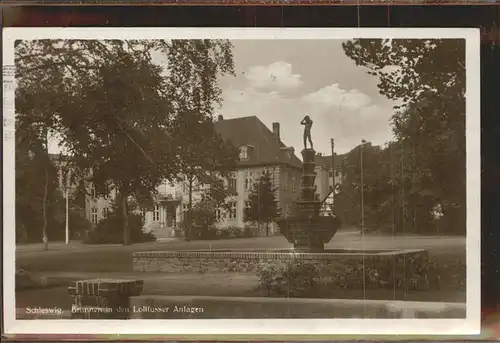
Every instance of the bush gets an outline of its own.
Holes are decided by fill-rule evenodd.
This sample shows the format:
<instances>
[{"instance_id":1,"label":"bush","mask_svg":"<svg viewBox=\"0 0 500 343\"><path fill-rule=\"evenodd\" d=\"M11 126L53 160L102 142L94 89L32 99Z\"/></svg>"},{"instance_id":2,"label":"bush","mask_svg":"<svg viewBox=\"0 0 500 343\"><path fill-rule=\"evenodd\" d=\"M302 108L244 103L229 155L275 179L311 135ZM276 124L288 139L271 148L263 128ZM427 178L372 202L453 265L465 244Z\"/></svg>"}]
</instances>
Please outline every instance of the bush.
<instances>
[{"instance_id":1,"label":"bush","mask_svg":"<svg viewBox=\"0 0 500 343\"><path fill-rule=\"evenodd\" d=\"M93 230L89 231L83 242L86 244L123 244L123 221L120 215L114 212L110 212L107 218L100 220ZM143 228L144 223L141 216L137 214L129 214L128 219L128 224L130 229L131 241L133 243L156 241L156 237L150 232L145 232Z\"/></svg>"},{"instance_id":2,"label":"bush","mask_svg":"<svg viewBox=\"0 0 500 343\"><path fill-rule=\"evenodd\" d=\"M29 218L32 222L30 223L26 220L16 222L16 242L22 243L35 242L41 242L43 238L42 232L43 218ZM91 224L85 217L85 216L76 211L69 211L69 227L70 239L80 239L85 236L86 232L90 230ZM66 215L64 211L48 218L47 227L47 233L49 241L65 241L65 229Z\"/></svg>"},{"instance_id":3,"label":"bush","mask_svg":"<svg viewBox=\"0 0 500 343\"><path fill-rule=\"evenodd\" d=\"M288 262L282 267L268 266L259 271L260 283L257 289L265 291L268 296L304 297L311 296L316 293L317 286L320 279L320 274L319 270L315 264L308 261L295 259Z\"/></svg>"},{"instance_id":4,"label":"bush","mask_svg":"<svg viewBox=\"0 0 500 343\"><path fill-rule=\"evenodd\" d=\"M79 213L75 211L69 211L69 229L70 239L80 239L84 238L87 233L91 228L92 226L88 219L84 215ZM65 240L65 215L57 216L57 230L58 234L48 238L54 240Z\"/></svg>"},{"instance_id":5,"label":"bush","mask_svg":"<svg viewBox=\"0 0 500 343\"><path fill-rule=\"evenodd\" d=\"M244 235L244 230L243 228L233 227L231 226L223 230L228 233L229 237L238 238L243 237Z\"/></svg>"},{"instance_id":6,"label":"bush","mask_svg":"<svg viewBox=\"0 0 500 343\"><path fill-rule=\"evenodd\" d=\"M334 297L337 290L344 289L385 289L430 290L456 290L461 291L465 290L466 276L465 260L455 260L451 263L438 263L435 259L418 255L414 255L394 260L384 260L372 258L366 260L364 266L358 259L354 260L331 261L327 264L317 263L299 259L294 259L279 267L275 266L267 266L259 271L259 284L258 289L263 290L269 295L300 297L305 297L313 295L317 297Z\"/></svg>"},{"instance_id":7,"label":"bush","mask_svg":"<svg viewBox=\"0 0 500 343\"><path fill-rule=\"evenodd\" d=\"M181 221L180 226L185 233L189 225L189 220L191 224L189 234L191 239L213 239L217 236L217 231L215 227L215 223L217 222L215 211L205 204L196 203L190 211L185 212L183 220Z\"/></svg>"},{"instance_id":8,"label":"bush","mask_svg":"<svg viewBox=\"0 0 500 343\"><path fill-rule=\"evenodd\" d=\"M249 226L245 226L243 235L245 236L243 237L252 237L256 236L255 231L255 229L253 227Z\"/></svg>"}]
</instances>

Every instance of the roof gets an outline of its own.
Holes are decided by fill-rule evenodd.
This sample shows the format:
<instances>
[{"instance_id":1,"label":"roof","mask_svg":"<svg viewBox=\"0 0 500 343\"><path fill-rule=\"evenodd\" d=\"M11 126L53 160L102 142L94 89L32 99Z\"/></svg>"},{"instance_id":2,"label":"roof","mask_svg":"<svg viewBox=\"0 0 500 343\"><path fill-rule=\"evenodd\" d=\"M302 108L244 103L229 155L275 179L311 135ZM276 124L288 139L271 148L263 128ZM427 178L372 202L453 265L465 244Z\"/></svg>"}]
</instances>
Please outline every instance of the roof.
<instances>
[{"instance_id":1,"label":"roof","mask_svg":"<svg viewBox=\"0 0 500 343\"><path fill-rule=\"evenodd\" d=\"M238 166L250 166L276 164L286 164L294 167L301 168L302 163L295 153L289 154L284 150L288 147L281 141L277 139L271 130L261 121L255 116L250 116L238 118L218 120L215 124L215 129L225 141L229 141L237 147L245 146L253 146L253 151L248 160L238 162Z\"/></svg>"},{"instance_id":2,"label":"roof","mask_svg":"<svg viewBox=\"0 0 500 343\"><path fill-rule=\"evenodd\" d=\"M341 168L345 165L345 161L351 154L359 154L360 144L345 154L335 154L335 164L336 168ZM316 155L315 161L317 165L322 165L331 168L332 164L332 155L328 155L322 156ZM379 150L382 148L377 145L373 145L369 142L365 142L366 146L371 149Z\"/></svg>"}]
</instances>

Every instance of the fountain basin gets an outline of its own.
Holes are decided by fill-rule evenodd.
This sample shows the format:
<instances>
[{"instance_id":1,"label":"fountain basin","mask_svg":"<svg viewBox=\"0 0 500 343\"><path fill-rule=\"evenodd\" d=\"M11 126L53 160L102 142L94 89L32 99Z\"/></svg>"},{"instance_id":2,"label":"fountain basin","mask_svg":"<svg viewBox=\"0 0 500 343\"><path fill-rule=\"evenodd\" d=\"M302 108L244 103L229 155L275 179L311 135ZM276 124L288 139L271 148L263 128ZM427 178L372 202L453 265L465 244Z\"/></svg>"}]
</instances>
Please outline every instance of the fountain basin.
<instances>
[{"instance_id":1,"label":"fountain basin","mask_svg":"<svg viewBox=\"0 0 500 343\"><path fill-rule=\"evenodd\" d=\"M280 228L280 232L287 238L288 242L294 244L295 249L303 251L316 252L324 252L324 245L330 241L340 227L340 222L335 216L318 216L320 203L317 201L297 201L296 215L288 218L279 220L277 223Z\"/></svg>"},{"instance_id":2,"label":"fountain basin","mask_svg":"<svg viewBox=\"0 0 500 343\"><path fill-rule=\"evenodd\" d=\"M328 274L328 269L337 269L339 264L349 264L358 265L363 263L367 266L374 266L397 262L405 259L409 259L427 255L427 251L415 249L395 250L361 250L335 249L325 250L321 253L305 252L289 249L263 250L203 250L181 251L149 251L133 253L133 271L138 272L196 273L226 273L230 272L239 273L251 273L256 274L265 267L282 267L295 260L306 260L313 263L324 273Z\"/></svg>"}]
</instances>

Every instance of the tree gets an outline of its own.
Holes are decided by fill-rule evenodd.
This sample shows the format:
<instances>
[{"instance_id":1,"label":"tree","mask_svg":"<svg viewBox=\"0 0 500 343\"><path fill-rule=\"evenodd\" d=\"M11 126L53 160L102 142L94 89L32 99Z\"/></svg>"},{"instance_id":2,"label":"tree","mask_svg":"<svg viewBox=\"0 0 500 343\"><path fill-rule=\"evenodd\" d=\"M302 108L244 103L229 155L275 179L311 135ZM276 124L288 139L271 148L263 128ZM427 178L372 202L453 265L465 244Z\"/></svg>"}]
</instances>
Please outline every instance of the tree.
<instances>
[{"instance_id":1,"label":"tree","mask_svg":"<svg viewBox=\"0 0 500 343\"><path fill-rule=\"evenodd\" d=\"M131 196L151 199L157 187L164 179L176 181L180 177L182 157L180 149L183 137L175 123L194 104L207 115L211 114L214 104L221 101L217 78L221 74L234 73L230 42L220 40L178 40L172 41L120 40L42 40L40 41L16 41L16 75L19 86L15 111L29 118L41 108L46 109L42 121L45 127L55 130L60 137L61 144L72 157L73 169L78 170L79 176L94 185L99 195L106 193L110 186L117 190L123 218L124 232L124 244L131 244L127 221L127 199ZM40 99L36 85L42 75L56 75L47 81L53 91L48 91L44 99ZM166 67L154 65L151 55L152 50L163 52L167 58Z\"/></svg>"},{"instance_id":2,"label":"tree","mask_svg":"<svg viewBox=\"0 0 500 343\"><path fill-rule=\"evenodd\" d=\"M400 142L390 142L384 148L367 145L363 147L364 218L366 228L387 231L392 233L417 232L432 232L435 226L433 220L432 214L434 203L432 193L422 192L422 187L414 183L412 172L415 168L411 163L411 156L404 154ZM341 192L336 198L336 212L346 224L360 226L361 210L360 202L361 186L360 177L361 173L360 156L362 150L358 147L347 153L345 171L346 177L341 187Z\"/></svg>"},{"instance_id":3,"label":"tree","mask_svg":"<svg viewBox=\"0 0 500 343\"><path fill-rule=\"evenodd\" d=\"M260 226L261 222L266 224L266 236L269 236L269 223L276 219L280 215L280 211L276 197L276 189L272 187L271 179L268 172L261 176L258 182L254 183L253 187L248 197L249 204L251 205L245 208L244 217L244 222L256 222Z\"/></svg>"},{"instance_id":4,"label":"tree","mask_svg":"<svg viewBox=\"0 0 500 343\"><path fill-rule=\"evenodd\" d=\"M441 208L448 232L465 232L465 40L455 39L406 39L380 40L358 39L343 43L345 53L358 65L368 68L368 73L380 79L378 86L381 93L390 99L398 102L392 120L393 129L402 163L403 178L401 191L406 191L411 211L418 212L417 208ZM425 194L424 199L419 194Z\"/></svg>"},{"instance_id":5,"label":"tree","mask_svg":"<svg viewBox=\"0 0 500 343\"><path fill-rule=\"evenodd\" d=\"M236 168L238 157L238 150L229 142L225 142L215 130L213 120L207 117L199 112L195 112L179 117L179 128L178 132L184 132L183 146L179 148L183 157L181 167L185 185L188 192L188 208L186 222L186 236L188 240L191 234L190 230L191 222L189 218L192 212L193 206L193 201L192 197L194 188L199 189L202 186L208 186L212 197L215 189L218 191L223 191L221 195L223 199L230 195L229 190L221 188L222 180L230 172Z\"/></svg>"},{"instance_id":6,"label":"tree","mask_svg":"<svg viewBox=\"0 0 500 343\"><path fill-rule=\"evenodd\" d=\"M30 136L23 136L20 131L16 137L16 154L15 158L16 168L16 199L15 203L16 209L16 237L22 241L36 241L42 239L44 243L44 250L48 250L48 236L56 237L58 227L54 221L54 215L58 212L58 208L62 202L62 196L57 188L57 170L47 154L45 148L41 142L37 140L30 140ZM42 223L42 230L37 229L40 223Z\"/></svg>"},{"instance_id":7,"label":"tree","mask_svg":"<svg viewBox=\"0 0 500 343\"><path fill-rule=\"evenodd\" d=\"M48 148L49 137L54 134L56 123L52 115L51 106L60 107L60 102L53 95L59 92L63 83L63 73L59 70L49 74L45 74L40 70L34 70L30 78L18 78L17 82L15 107L16 115L16 152L19 148L21 154L21 158L30 155L36 160L36 166L40 168L37 175L43 175L43 194L40 199L41 207L41 216L38 221L31 224L42 222L42 239L44 243L44 250L48 250L48 241L49 220L49 205L54 189L54 167L50 159ZM20 163L21 168L27 164ZM28 149L23 151L24 147Z\"/></svg>"},{"instance_id":8,"label":"tree","mask_svg":"<svg viewBox=\"0 0 500 343\"><path fill-rule=\"evenodd\" d=\"M183 226L190 225L189 229L190 237L211 238L215 235L215 231L212 231L214 225L219 219L216 214L216 210L229 210L228 197L236 195L233 191L226 186L221 178L213 179L203 193L200 200L196 203L186 212L187 216L184 217Z\"/></svg>"}]
</instances>

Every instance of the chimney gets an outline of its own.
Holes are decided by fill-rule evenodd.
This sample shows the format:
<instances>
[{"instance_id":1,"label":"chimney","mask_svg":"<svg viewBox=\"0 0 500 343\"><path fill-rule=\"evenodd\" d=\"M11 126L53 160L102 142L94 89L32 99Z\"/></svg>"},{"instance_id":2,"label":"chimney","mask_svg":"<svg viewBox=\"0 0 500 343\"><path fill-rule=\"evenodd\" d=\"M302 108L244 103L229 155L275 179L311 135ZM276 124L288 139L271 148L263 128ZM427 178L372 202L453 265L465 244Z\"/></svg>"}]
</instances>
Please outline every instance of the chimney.
<instances>
[{"instance_id":1,"label":"chimney","mask_svg":"<svg viewBox=\"0 0 500 343\"><path fill-rule=\"evenodd\" d=\"M273 128L273 134L279 141L280 139L280 124L277 122L273 122L272 126Z\"/></svg>"},{"instance_id":2,"label":"chimney","mask_svg":"<svg viewBox=\"0 0 500 343\"><path fill-rule=\"evenodd\" d=\"M223 121L224 119L223 120L223 115L218 115L218 121Z\"/></svg>"}]
</instances>

